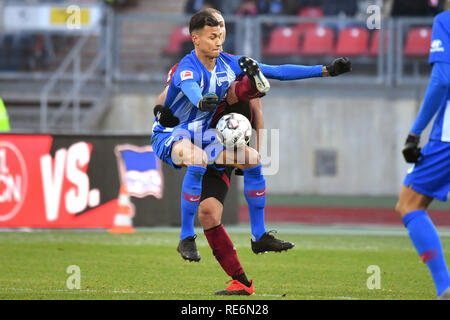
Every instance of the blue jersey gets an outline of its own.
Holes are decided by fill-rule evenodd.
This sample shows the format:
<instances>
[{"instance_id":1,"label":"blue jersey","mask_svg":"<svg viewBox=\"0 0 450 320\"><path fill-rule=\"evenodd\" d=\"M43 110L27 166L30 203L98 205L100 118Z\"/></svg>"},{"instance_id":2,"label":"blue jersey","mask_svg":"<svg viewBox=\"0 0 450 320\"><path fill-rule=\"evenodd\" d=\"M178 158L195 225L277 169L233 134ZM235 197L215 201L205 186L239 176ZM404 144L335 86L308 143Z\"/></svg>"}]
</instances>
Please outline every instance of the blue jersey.
<instances>
[{"instance_id":1,"label":"blue jersey","mask_svg":"<svg viewBox=\"0 0 450 320\"><path fill-rule=\"evenodd\" d=\"M420 135L424 129L435 115L436 115L430 136L430 140L446 142L450 142L450 9L437 15L434 20L433 25L432 37L429 60L433 67L430 79L421 109L411 129L412 134Z\"/></svg>"},{"instance_id":2,"label":"blue jersey","mask_svg":"<svg viewBox=\"0 0 450 320\"><path fill-rule=\"evenodd\" d=\"M206 112L200 111L197 107L199 101L205 93L214 93L218 96L220 101L224 98L230 85L235 79L242 72L237 62L239 57L230 55L222 52L216 60L216 66L212 72L208 71L204 65L198 59L194 50L181 60L174 74L169 86L165 103L165 106L170 108L175 117L179 118L180 123L176 128L187 130L191 132L204 131L208 128L215 112ZM186 87L197 84L201 91L188 97L186 89L184 93L182 89ZM154 122L153 132L170 132L175 128L165 128L156 121Z\"/></svg>"},{"instance_id":3,"label":"blue jersey","mask_svg":"<svg viewBox=\"0 0 450 320\"><path fill-rule=\"evenodd\" d=\"M444 95L436 116L430 135L430 140L436 140L444 142L450 142L450 63L446 64L447 70L446 81L445 79L446 85L446 94Z\"/></svg>"},{"instance_id":4,"label":"blue jersey","mask_svg":"<svg viewBox=\"0 0 450 320\"><path fill-rule=\"evenodd\" d=\"M450 63L450 10L445 10L447 11L442 12L435 17L433 24L432 32L431 45L429 59L429 63L439 62L443 62Z\"/></svg>"},{"instance_id":5,"label":"blue jersey","mask_svg":"<svg viewBox=\"0 0 450 320\"><path fill-rule=\"evenodd\" d=\"M155 119L153 127L153 133L162 132L172 132L179 129L188 130L192 137L194 133L205 132L210 126L214 112L204 112L199 110L197 106L202 96L208 93L215 93L218 97L220 101L225 97L228 89L237 76L243 73L238 63L240 56L235 56L225 53L220 53L213 71L209 72L197 57L194 49L193 51L181 60L173 76L168 89L165 106L170 108L175 117L179 118L180 122L178 126L174 128L167 128L163 126ZM294 80L322 76L322 65L311 66L291 65L271 66L263 64L258 64L262 72L267 78L282 80Z\"/></svg>"}]
</instances>

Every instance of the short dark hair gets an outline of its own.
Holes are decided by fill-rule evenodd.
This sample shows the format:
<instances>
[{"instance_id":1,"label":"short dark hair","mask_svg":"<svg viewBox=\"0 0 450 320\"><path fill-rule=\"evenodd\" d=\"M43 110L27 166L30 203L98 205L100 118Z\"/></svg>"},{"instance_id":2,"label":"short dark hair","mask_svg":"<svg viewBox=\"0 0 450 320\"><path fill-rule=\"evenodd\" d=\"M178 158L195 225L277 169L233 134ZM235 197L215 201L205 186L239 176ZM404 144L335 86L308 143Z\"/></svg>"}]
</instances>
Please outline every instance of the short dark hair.
<instances>
[{"instance_id":1,"label":"short dark hair","mask_svg":"<svg viewBox=\"0 0 450 320\"><path fill-rule=\"evenodd\" d=\"M208 7L210 8L206 8L201 11L203 11L208 12L212 14L217 14L221 16L223 16L223 14L219 10L212 7Z\"/></svg>"},{"instance_id":2,"label":"short dark hair","mask_svg":"<svg viewBox=\"0 0 450 320\"><path fill-rule=\"evenodd\" d=\"M189 31L191 35L195 30L199 30L204 28L206 26L210 26L212 27L219 26L219 23L212 13L205 10L201 10L193 15L190 20L189 25Z\"/></svg>"}]
</instances>

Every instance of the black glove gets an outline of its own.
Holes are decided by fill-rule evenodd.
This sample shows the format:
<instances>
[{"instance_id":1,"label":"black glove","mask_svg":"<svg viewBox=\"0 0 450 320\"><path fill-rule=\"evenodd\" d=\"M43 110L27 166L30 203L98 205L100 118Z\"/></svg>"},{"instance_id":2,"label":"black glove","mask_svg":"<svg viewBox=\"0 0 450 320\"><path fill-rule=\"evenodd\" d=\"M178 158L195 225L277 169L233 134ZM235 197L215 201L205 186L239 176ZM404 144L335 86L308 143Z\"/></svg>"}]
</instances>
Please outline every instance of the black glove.
<instances>
[{"instance_id":1,"label":"black glove","mask_svg":"<svg viewBox=\"0 0 450 320\"><path fill-rule=\"evenodd\" d=\"M173 115L173 114L170 108L162 106L163 105L156 105L153 111L155 116L162 126L167 127L174 127L178 125L179 123L179 119Z\"/></svg>"},{"instance_id":2,"label":"black glove","mask_svg":"<svg viewBox=\"0 0 450 320\"><path fill-rule=\"evenodd\" d=\"M421 153L421 148L418 147L420 140L420 136L415 136L411 134L409 134L407 138L403 149L402 152L406 162L411 163L417 163L422 154Z\"/></svg>"},{"instance_id":3,"label":"black glove","mask_svg":"<svg viewBox=\"0 0 450 320\"><path fill-rule=\"evenodd\" d=\"M346 57L341 57L336 59L332 62L332 63L326 66L326 68L330 76L337 76L344 73L348 72L352 70L351 63L351 61Z\"/></svg>"},{"instance_id":4,"label":"black glove","mask_svg":"<svg viewBox=\"0 0 450 320\"><path fill-rule=\"evenodd\" d=\"M218 96L214 93L206 93L199 102L198 109L205 112L210 112L215 110L218 103Z\"/></svg>"}]
</instances>

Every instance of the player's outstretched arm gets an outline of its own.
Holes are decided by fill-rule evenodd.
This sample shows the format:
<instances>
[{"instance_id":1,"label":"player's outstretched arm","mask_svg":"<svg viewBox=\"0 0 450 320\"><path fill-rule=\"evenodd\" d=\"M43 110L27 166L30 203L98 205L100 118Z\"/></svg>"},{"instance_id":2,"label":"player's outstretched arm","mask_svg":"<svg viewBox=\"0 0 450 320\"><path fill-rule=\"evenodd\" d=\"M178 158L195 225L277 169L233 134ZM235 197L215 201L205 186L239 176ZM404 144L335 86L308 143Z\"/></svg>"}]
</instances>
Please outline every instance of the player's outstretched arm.
<instances>
[{"instance_id":1,"label":"player's outstretched arm","mask_svg":"<svg viewBox=\"0 0 450 320\"><path fill-rule=\"evenodd\" d=\"M259 63L260 70L267 78L271 79L275 79L283 81L304 79L318 77L322 77L322 70L324 66L322 65L309 66L289 64L279 65L268 65Z\"/></svg>"},{"instance_id":2,"label":"player's outstretched arm","mask_svg":"<svg viewBox=\"0 0 450 320\"><path fill-rule=\"evenodd\" d=\"M333 62L326 66L322 65L318 65L310 66L289 64L279 65L268 65L260 63L259 66L263 75L270 79L287 80L295 80L327 76L336 76L351 71L351 64L350 59L343 57L334 60Z\"/></svg>"}]
</instances>

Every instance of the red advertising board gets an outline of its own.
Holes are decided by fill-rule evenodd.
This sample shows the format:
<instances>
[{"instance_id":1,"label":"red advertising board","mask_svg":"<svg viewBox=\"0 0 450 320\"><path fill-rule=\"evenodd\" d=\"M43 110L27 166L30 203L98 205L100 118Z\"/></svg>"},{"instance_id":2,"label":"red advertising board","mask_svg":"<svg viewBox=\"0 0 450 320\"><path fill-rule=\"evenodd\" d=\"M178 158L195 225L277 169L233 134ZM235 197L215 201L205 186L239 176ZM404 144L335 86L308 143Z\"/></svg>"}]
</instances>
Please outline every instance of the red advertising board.
<instances>
[{"instance_id":1,"label":"red advertising board","mask_svg":"<svg viewBox=\"0 0 450 320\"><path fill-rule=\"evenodd\" d=\"M154 156L147 137L138 139L132 138L127 139L99 137L6 134L0 136L0 227L12 228L19 227L42 228L112 228L122 205L119 200L124 196L123 192L128 186L133 189L133 197L139 197L141 191L142 197L153 198L149 201L162 201L162 192L163 180L160 160L154 158L152 168L148 168L138 163L141 155L145 155L145 161ZM117 150L127 150L125 146L132 146L134 154L126 154L126 165ZM156 205L148 206L148 202L136 205L136 210L143 208L148 211ZM127 174L126 170L127 166L133 169L125 178L120 176ZM132 145L137 139L140 145ZM135 209L133 204L125 203L131 207Z\"/></svg>"}]
</instances>

